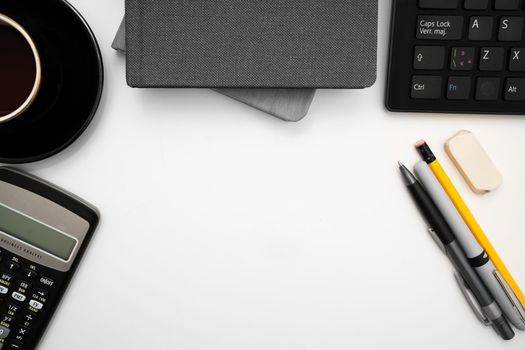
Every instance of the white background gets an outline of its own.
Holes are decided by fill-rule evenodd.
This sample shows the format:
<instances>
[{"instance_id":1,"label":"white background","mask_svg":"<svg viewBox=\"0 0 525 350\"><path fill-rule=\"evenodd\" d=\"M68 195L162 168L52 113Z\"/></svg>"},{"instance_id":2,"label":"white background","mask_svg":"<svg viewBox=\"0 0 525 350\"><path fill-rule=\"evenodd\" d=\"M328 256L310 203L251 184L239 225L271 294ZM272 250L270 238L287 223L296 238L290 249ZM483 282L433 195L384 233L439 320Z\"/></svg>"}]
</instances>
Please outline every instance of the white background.
<instances>
[{"instance_id":1,"label":"white background","mask_svg":"<svg viewBox=\"0 0 525 350\"><path fill-rule=\"evenodd\" d=\"M124 59L109 47L125 10L123 1L77 0L71 1L90 23L99 41L105 62L106 84L100 110L86 133L70 148L51 159L22 167L75 193L96 205L102 213L101 225L39 349L45 350L144 349L219 350L456 349L525 349L525 334L518 334L512 342L504 344L492 330L481 325L470 310L453 279L451 266L426 233L426 226L401 183L397 168L398 159L412 166L418 159L412 145L419 138L427 138L516 278L525 289L524 227L525 203L525 118L505 116L464 116L388 113L383 104L390 15L389 1L381 1L378 84L364 91L319 91L307 118L298 124L287 124L209 90L139 90L126 87ZM444 141L460 129L474 131L504 175L504 187L486 196L473 195L443 152Z\"/></svg>"}]
</instances>

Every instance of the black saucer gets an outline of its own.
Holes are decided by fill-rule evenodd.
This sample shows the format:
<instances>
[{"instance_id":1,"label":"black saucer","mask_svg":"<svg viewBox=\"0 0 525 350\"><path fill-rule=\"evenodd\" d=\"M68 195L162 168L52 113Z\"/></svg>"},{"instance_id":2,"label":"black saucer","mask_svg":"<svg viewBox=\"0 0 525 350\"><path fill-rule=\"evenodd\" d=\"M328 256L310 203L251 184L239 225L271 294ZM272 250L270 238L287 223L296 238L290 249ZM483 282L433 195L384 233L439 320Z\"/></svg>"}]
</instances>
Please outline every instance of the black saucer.
<instances>
[{"instance_id":1,"label":"black saucer","mask_svg":"<svg viewBox=\"0 0 525 350\"><path fill-rule=\"evenodd\" d=\"M22 25L32 38L36 45L40 55L42 66L42 84L38 95L33 104L21 115L10 121L0 124L0 163L19 163L36 161L52 156L67 147L78 138L87 127L95 114L101 97L103 85L103 67L101 54L95 38L87 23L70 4L62 0L0 0L0 12Z\"/></svg>"}]
</instances>

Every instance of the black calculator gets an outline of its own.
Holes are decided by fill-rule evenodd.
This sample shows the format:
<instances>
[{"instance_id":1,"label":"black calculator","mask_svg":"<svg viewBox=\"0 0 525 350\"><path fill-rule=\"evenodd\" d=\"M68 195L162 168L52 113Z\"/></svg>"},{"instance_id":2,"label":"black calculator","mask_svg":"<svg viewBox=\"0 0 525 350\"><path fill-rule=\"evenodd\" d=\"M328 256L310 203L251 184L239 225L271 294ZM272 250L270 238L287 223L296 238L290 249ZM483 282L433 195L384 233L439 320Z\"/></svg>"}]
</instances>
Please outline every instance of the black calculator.
<instances>
[{"instance_id":1,"label":"black calculator","mask_svg":"<svg viewBox=\"0 0 525 350\"><path fill-rule=\"evenodd\" d=\"M395 111L444 112L494 114L525 114L525 0L394 0L393 7L386 105L389 110Z\"/></svg>"},{"instance_id":2,"label":"black calculator","mask_svg":"<svg viewBox=\"0 0 525 350\"><path fill-rule=\"evenodd\" d=\"M36 347L70 281L92 235L99 221L99 216L96 209L77 198L56 187L41 180L16 170L0 167L0 335L0 350L30 350Z\"/></svg>"}]
</instances>

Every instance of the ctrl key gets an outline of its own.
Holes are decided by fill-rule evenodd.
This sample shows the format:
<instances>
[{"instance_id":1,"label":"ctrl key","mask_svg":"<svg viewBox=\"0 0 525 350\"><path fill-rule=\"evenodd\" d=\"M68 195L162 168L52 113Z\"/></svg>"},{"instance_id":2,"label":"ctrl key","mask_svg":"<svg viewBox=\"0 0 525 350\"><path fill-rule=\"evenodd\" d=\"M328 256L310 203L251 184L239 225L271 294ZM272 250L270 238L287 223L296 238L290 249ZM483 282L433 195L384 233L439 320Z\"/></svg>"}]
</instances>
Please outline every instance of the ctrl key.
<instances>
[{"instance_id":1,"label":"ctrl key","mask_svg":"<svg viewBox=\"0 0 525 350\"><path fill-rule=\"evenodd\" d=\"M411 93L411 97L414 99L438 99L441 97L442 83L442 78L438 76L413 76L412 80Z\"/></svg>"}]
</instances>

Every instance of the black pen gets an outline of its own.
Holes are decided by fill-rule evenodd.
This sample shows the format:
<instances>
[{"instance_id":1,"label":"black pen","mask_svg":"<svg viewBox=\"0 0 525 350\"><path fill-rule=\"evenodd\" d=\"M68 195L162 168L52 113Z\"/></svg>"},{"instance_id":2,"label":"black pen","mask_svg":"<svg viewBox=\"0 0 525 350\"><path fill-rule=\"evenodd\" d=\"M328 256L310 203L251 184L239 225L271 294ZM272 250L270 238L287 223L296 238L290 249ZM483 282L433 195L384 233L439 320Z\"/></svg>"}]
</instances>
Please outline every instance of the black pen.
<instances>
[{"instance_id":1,"label":"black pen","mask_svg":"<svg viewBox=\"0 0 525 350\"><path fill-rule=\"evenodd\" d=\"M482 309L486 317L491 321L491 325L500 336L506 340L511 340L514 336L514 332L494 299L488 290L474 270L470 265L464 252L459 245L451 229L436 205L432 200L430 196L415 177L403 164L399 163L400 170L402 174L405 184L423 215L443 245L447 255L457 271L471 290Z\"/></svg>"}]
</instances>

